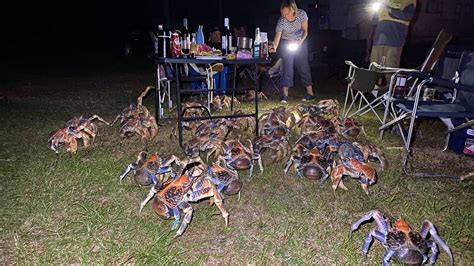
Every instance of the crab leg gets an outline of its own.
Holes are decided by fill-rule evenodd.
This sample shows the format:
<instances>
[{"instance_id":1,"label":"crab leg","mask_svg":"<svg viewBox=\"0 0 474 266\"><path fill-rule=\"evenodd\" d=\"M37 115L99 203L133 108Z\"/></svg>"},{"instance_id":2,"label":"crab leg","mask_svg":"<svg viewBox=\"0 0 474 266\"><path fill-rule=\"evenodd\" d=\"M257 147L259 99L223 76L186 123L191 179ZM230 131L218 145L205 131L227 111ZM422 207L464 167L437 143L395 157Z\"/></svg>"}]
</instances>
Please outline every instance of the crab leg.
<instances>
[{"instance_id":1,"label":"crab leg","mask_svg":"<svg viewBox=\"0 0 474 266\"><path fill-rule=\"evenodd\" d=\"M227 227L228 223L228 219L229 213L226 211L222 198L216 188L211 182L210 184L210 180L204 179L195 186L202 189L198 190L186 194L184 199L191 202L195 202L200 200L204 198L213 197L213 200L216 205L221 212L222 215L225 221L225 224ZM207 184L203 183L201 182L207 182Z\"/></svg>"},{"instance_id":2,"label":"crab leg","mask_svg":"<svg viewBox=\"0 0 474 266\"><path fill-rule=\"evenodd\" d=\"M430 248L432 253L430 257L430 264L434 264L436 262L437 256L439 252L437 244L433 241L431 240L427 240L426 243L429 248ZM425 264L427 260L428 257L427 256L423 254L423 262L421 263Z\"/></svg>"},{"instance_id":3,"label":"crab leg","mask_svg":"<svg viewBox=\"0 0 474 266\"><path fill-rule=\"evenodd\" d=\"M352 224L350 229L349 232L349 238L351 238L352 232L357 230L361 224L373 218L377 224L378 226L378 231L385 235L387 234L390 229L390 225L381 212L377 210L372 210L363 215L359 220Z\"/></svg>"},{"instance_id":4,"label":"crab leg","mask_svg":"<svg viewBox=\"0 0 474 266\"><path fill-rule=\"evenodd\" d=\"M87 120L90 121L94 121L92 120L97 119L102 122L106 124L106 125L110 125L111 124L99 116L98 115L94 115L92 116Z\"/></svg>"},{"instance_id":5,"label":"crab leg","mask_svg":"<svg viewBox=\"0 0 474 266\"><path fill-rule=\"evenodd\" d=\"M123 178L132 170L136 170L137 168L137 163L132 163L130 164L129 164L122 174L119 176L119 180L122 181Z\"/></svg>"},{"instance_id":6,"label":"crab leg","mask_svg":"<svg viewBox=\"0 0 474 266\"><path fill-rule=\"evenodd\" d=\"M423 239L426 239L428 232L434 239L448 255L450 259L450 265L454 264L453 256L450 249L446 243L442 240L433 224L428 220L425 220L423 223L420 231L420 235L421 235Z\"/></svg>"},{"instance_id":7,"label":"crab leg","mask_svg":"<svg viewBox=\"0 0 474 266\"><path fill-rule=\"evenodd\" d=\"M369 250L374 238L379 241L383 244L385 244L385 238L386 236L382 233L374 229L372 229L367 235L365 239L364 244L362 249L364 256L367 256Z\"/></svg>"},{"instance_id":8,"label":"crab leg","mask_svg":"<svg viewBox=\"0 0 474 266\"><path fill-rule=\"evenodd\" d=\"M182 222L177 232L176 233L175 237L181 236L183 234L191 220L193 212L193 208L192 207L189 203L185 202L181 204L178 207L182 209L184 213L184 217ZM179 209L178 211L178 219L177 221L179 225ZM173 230L175 229L174 227Z\"/></svg>"},{"instance_id":9,"label":"crab leg","mask_svg":"<svg viewBox=\"0 0 474 266\"><path fill-rule=\"evenodd\" d=\"M388 266L390 265L389 262L392 256L394 255L395 251L395 250L388 249L385 254L383 260L383 264L384 266Z\"/></svg>"},{"instance_id":10,"label":"crab leg","mask_svg":"<svg viewBox=\"0 0 474 266\"><path fill-rule=\"evenodd\" d=\"M172 228L172 230L174 230L179 227L178 226L180 223L180 212L178 208L176 207L172 209L173 213L173 216L175 220L173 223ZM183 229L182 229L184 222L183 220L183 224L181 224L177 233L178 236L179 231L182 230L181 233L182 235L182 231L183 233L185 229L187 225L188 224L185 224ZM192 210L191 213L192 215ZM180 205L179 207L181 207Z\"/></svg>"},{"instance_id":11,"label":"crab leg","mask_svg":"<svg viewBox=\"0 0 474 266\"><path fill-rule=\"evenodd\" d=\"M288 171L291 166L295 161L296 160L298 160L295 158L299 158L296 155L295 156L291 156L285 165L284 170L285 175L286 175Z\"/></svg>"},{"instance_id":12,"label":"crab leg","mask_svg":"<svg viewBox=\"0 0 474 266\"><path fill-rule=\"evenodd\" d=\"M153 185L150 189L150 190L147 196L142 202L140 205L139 214L140 215L142 211L142 210L148 202L148 201L154 197L157 192L157 191Z\"/></svg>"}]
</instances>

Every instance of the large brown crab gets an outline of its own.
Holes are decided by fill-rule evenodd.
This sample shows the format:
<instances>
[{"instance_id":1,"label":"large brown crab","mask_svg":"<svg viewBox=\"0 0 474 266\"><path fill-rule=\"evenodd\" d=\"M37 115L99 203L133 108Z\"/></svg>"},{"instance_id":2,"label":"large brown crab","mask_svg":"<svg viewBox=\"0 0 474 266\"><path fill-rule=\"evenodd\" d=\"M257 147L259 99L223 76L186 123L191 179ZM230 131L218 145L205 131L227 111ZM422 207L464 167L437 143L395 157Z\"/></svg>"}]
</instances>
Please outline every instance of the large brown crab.
<instances>
[{"instance_id":1,"label":"large brown crab","mask_svg":"<svg viewBox=\"0 0 474 266\"><path fill-rule=\"evenodd\" d=\"M318 115L313 115L305 114L300 120L298 123L296 123L294 128L299 129L301 133L302 132L306 132L308 127L311 131L321 131L325 132L329 134L333 134L336 133L336 127L332 121L323 117L324 116Z\"/></svg>"},{"instance_id":2,"label":"large brown crab","mask_svg":"<svg viewBox=\"0 0 474 266\"><path fill-rule=\"evenodd\" d=\"M152 206L156 214L165 219L175 218L172 228L172 230L178 229L175 236L180 236L183 234L191 220L193 212L193 208L189 202L195 202L207 198L211 198L211 203L215 203L224 218L226 227L228 224L228 212L227 212L222 198L216 187L210 179L199 176L197 177L188 174L184 174L175 179L171 179L164 183L157 183L151 188L147 196L140 206L140 213L150 199L154 198ZM184 217L182 223L180 220L180 210L184 211Z\"/></svg>"},{"instance_id":3,"label":"large brown crab","mask_svg":"<svg viewBox=\"0 0 474 266\"><path fill-rule=\"evenodd\" d=\"M84 142L86 142L85 138L91 137L93 143L95 140L96 135L97 137L98 131L98 127L93 121L97 119L107 125L111 124L105 120L101 117L95 114L93 115L88 117L86 116L74 117L68 121L67 121L65 126L68 127L73 127L79 130L81 130L85 132L87 136L83 137Z\"/></svg>"},{"instance_id":4,"label":"large brown crab","mask_svg":"<svg viewBox=\"0 0 474 266\"><path fill-rule=\"evenodd\" d=\"M216 147L209 153L212 153L215 149L216 151L219 149L222 151L219 151L221 155L217 158L220 160L224 160L228 168L239 170L249 170L249 177L252 177L254 167L254 163L252 142L249 140L250 148L248 148L241 143L240 141L236 140L228 140L223 142L222 142L220 147ZM263 172L263 168L261 166L260 171Z\"/></svg>"},{"instance_id":5,"label":"large brown crab","mask_svg":"<svg viewBox=\"0 0 474 266\"><path fill-rule=\"evenodd\" d=\"M169 174L173 178L177 177L176 176L171 166L174 162L178 165L182 164L177 156L171 155L163 159L158 156L157 153L153 153L147 158L147 152L142 151L138 154L136 162L129 164L127 167L119 177L120 181L132 170L134 170L134 176L135 180L139 185L146 186L160 182L163 182L167 179L164 174Z\"/></svg>"},{"instance_id":6,"label":"large brown crab","mask_svg":"<svg viewBox=\"0 0 474 266\"><path fill-rule=\"evenodd\" d=\"M336 197L336 190L338 187L344 190L347 190L342 180L343 176L349 176L356 179L361 183L361 187L367 195L369 195L368 186L375 184L377 180L377 175L375 170L373 167L366 163L361 162L351 157L350 158L340 159L337 164L332 170L330 175L331 177L333 193L334 197Z\"/></svg>"},{"instance_id":7,"label":"large brown crab","mask_svg":"<svg viewBox=\"0 0 474 266\"><path fill-rule=\"evenodd\" d=\"M257 95L259 101L266 100L268 100L268 98L263 92L259 92L256 94L254 90L246 90L245 95L242 96L242 101L252 102L256 100L255 99L256 95Z\"/></svg>"},{"instance_id":8,"label":"large brown crab","mask_svg":"<svg viewBox=\"0 0 474 266\"><path fill-rule=\"evenodd\" d=\"M229 108L233 105L234 106L240 106L241 104L238 100L238 99L234 97L234 98L225 95L219 96L221 95L218 95L213 98L210 105L211 109L211 112L215 112L225 108ZM233 102L232 104L232 100L233 98Z\"/></svg>"},{"instance_id":9,"label":"large brown crab","mask_svg":"<svg viewBox=\"0 0 474 266\"><path fill-rule=\"evenodd\" d=\"M341 119L338 117L333 117L332 121L336 127L337 132L343 136L347 138L354 138L358 136L361 132L366 136L367 136L363 126L355 120L352 118L347 118Z\"/></svg>"},{"instance_id":10,"label":"large brown crab","mask_svg":"<svg viewBox=\"0 0 474 266\"><path fill-rule=\"evenodd\" d=\"M330 176L327 171L328 165L324 158L316 147L310 150L306 149L303 145L297 144L294 150L297 154L290 157L284 168L284 173L286 174L293 163L296 174L302 178L305 177L311 180L321 179L320 184L323 184L325 180Z\"/></svg>"},{"instance_id":11,"label":"large brown crab","mask_svg":"<svg viewBox=\"0 0 474 266\"><path fill-rule=\"evenodd\" d=\"M383 265L388 266L392 258L401 262L407 265L416 265L425 264L428 260L429 251L431 255L429 259L430 264L435 264L439 252L437 242L448 255L450 260L450 265L454 264L453 256L449 247L441 238L433 223L428 220L424 220L421 227L420 232L413 231L409 224L404 219L398 219L392 228L388 219L378 210L372 210L363 215L360 219L351 225L349 232L349 237L351 237L353 231L357 231L361 224L370 220L374 219L379 228L370 230L365 239L362 249L364 255L367 256L370 247L374 239L379 241L385 246L387 250L383 259ZM428 239L429 235L435 240Z\"/></svg>"},{"instance_id":12,"label":"large brown crab","mask_svg":"<svg viewBox=\"0 0 474 266\"><path fill-rule=\"evenodd\" d=\"M120 135L122 139L131 137L135 134L141 135L141 138L144 142L152 140L157 135L158 131L158 126L155 117L151 115L147 109L143 106L143 112L137 117L132 117L128 119L121 125L120 130Z\"/></svg>"},{"instance_id":13,"label":"large brown crab","mask_svg":"<svg viewBox=\"0 0 474 266\"><path fill-rule=\"evenodd\" d=\"M67 152L74 154L77 152L78 147L78 143L77 139L81 138L85 134L81 134L74 128L67 127L65 128L61 128L56 130L49 133L48 142L48 147L54 151L55 153L59 153L60 146L65 145Z\"/></svg>"},{"instance_id":14,"label":"large brown crab","mask_svg":"<svg viewBox=\"0 0 474 266\"><path fill-rule=\"evenodd\" d=\"M225 167L225 162L217 162L219 163L214 163L210 166L208 166L208 172L210 180L214 183L217 187L218 192L221 192L227 195L231 195L239 193L239 200L240 198L240 192L242 187L242 183L237 172L237 171Z\"/></svg>"},{"instance_id":15,"label":"large brown crab","mask_svg":"<svg viewBox=\"0 0 474 266\"><path fill-rule=\"evenodd\" d=\"M51 149L57 153L59 152L59 147L65 144L67 152L76 153L78 148L78 144L77 139L82 139L83 141L84 148L90 147L91 143L91 137L93 143L98 133L98 129L97 125L92 121L96 119L108 125L109 123L97 115L93 115L89 117L83 116L75 117L66 122L65 127L55 130L50 133L48 139L48 145Z\"/></svg>"},{"instance_id":16,"label":"large brown crab","mask_svg":"<svg viewBox=\"0 0 474 266\"><path fill-rule=\"evenodd\" d=\"M285 158L290 154L291 147L287 139L283 137L274 137L270 135L262 135L255 137L252 141L252 153L253 151L252 159L257 161L261 170L263 171L263 164L261 156L264 150L270 150L272 154L272 162L275 163L279 162Z\"/></svg>"},{"instance_id":17,"label":"large brown crab","mask_svg":"<svg viewBox=\"0 0 474 266\"><path fill-rule=\"evenodd\" d=\"M120 120L120 128L119 132L122 139L131 137L136 134L140 135L144 142L151 140L157 135L158 131L158 126L155 117L152 116L148 109L144 106L142 104L143 99L150 90L154 88L153 86L148 86L141 94L137 99L137 105L131 104L120 113L111 124L112 126L116 121Z\"/></svg>"}]
</instances>

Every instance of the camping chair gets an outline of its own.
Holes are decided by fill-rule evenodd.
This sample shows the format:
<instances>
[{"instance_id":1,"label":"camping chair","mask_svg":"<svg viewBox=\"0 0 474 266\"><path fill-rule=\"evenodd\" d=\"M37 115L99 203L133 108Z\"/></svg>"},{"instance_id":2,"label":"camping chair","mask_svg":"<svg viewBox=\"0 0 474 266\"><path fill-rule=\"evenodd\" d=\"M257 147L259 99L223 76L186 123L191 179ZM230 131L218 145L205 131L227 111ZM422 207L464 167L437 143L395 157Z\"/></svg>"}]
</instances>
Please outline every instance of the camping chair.
<instances>
[{"instance_id":1,"label":"camping chair","mask_svg":"<svg viewBox=\"0 0 474 266\"><path fill-rule=\"evenodd\" d=\"M394 124L398 125L404 144L404 150L405 154L402 161L402 164L405 170L407 164L409 155L411 151L412 138L416 119L424 117L439 118L448 126L447 136L446 140L449 141L449 134L453 132L474 124L473 120L474 116L474 52L466 52L462 54L455 81L438 78L421 73L417 71L399 71L413 76L422 81L416 88L413 101L403 100L394 103L400 111L400 115L392 121L381 128L382 132L389 124ZM455 99L451 102L425 101L420 99L423 87L428 84L434 84L438 86L455 89L457 91ZM448 121L452 118L461 118L466 119L466 122L459 126L455 127ZM408 134L402 124L406 120L410 120ZM439 176L438 174L432 175L422 173L413 175L432 176Z\"/></svg>"},{"instance_id":2,"label":"camping chair","mask_svg":"<svg viewBox=\"0 0 474 266\"><path fill-rule=\"evenodd\" d=\"M350 117L357 115L364 115L371 110L382 124L382 119L376 111L377 107L385 103L383 100L388 86L379 87L377 84L378 78L380 74L393 73L395 72L392 70L388 70L380 69L377 64L371 64L369 69L360 68L350 61L345 61L345 64L349 66L349 71L346 79L348 82L344 105L343 112L343 118ZM370 99L366 96L374 91L378 91L374 99Z\"/></svg>"},{"instance_id":3,"label":"camping chair","mask_svg":"<svg viewBox=\"0 0 474 266\"><path fill-rule=\"evenodd\" d=\"M429 51L422 65L417 69L390 68L384 67L378 67L386 71L393 70L395 73L391 76L389 89L384 98L385 111L381 127L379 128L380 132L380 139L383 138L384 129L392 125L396 118L400 116L400 110L396 109L396 104L399 100L399 98L394 96L394 89L397 80L400 75L408 75L408 80L412 80L412 85L406 97L411 97L417 87L420 83L420 78L425 79L431 75L431 71L433 70L436 63L442 56L448 43L452 40L452 35L444 30L441 30L436 39L432 47ZM386 122L389 115L395 119L390 122Z\"/></svg>"},{"instance_id":4,"label":"camping chair","mask_svg":"<svg viewBox=\"0 0 474 266\"><path fill-rule=\"evenodd\" d=\"M222 72L224 69L224 65L221 63L216 63L206 68L206 81L207 89L209 90L207 94L208 98L207 104L208 106L209 111L210 109L210 105L213 99L213 95L215 90L216 90L215 81L215 76Z\"/></svg>"}]
</instances>

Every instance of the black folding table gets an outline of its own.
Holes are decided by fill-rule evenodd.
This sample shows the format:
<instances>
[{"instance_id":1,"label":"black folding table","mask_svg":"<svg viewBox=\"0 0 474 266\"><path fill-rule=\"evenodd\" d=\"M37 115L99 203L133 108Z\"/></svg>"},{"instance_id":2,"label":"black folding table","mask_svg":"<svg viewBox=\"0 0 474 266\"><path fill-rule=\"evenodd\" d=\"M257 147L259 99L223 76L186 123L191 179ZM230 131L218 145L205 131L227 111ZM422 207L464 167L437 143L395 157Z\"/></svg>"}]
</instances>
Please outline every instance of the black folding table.
<instances>
[{"instance_id":1,"label":"black folding table","mask_svg":"<svg viewBox=\"0 0 474 266\"><path fill-rule=\"evenodd\" d=\"M260 84L257 79L255 79L253 88L256 96L254 104L255 106L255 112L253 113L226 115L212 115L197 117L182 117L181 96L182 93L189 93L208 92L216 89L183 89L182 86L183 82L191 82L195 81L196 77L181 75L180 67L186 64L211 64L220 63L234 67L233 68L233 88L222 88L224 91L232 93L231 110L233 112L233 102L236 91L243 91L249 88L236 88L237 68L238 65L254 65L253 71L258 72L257 64L267 64L271 63L271 59L258 58L246 59L236 59L232 60L223 58L162 58L155 57L155 65L156 69L155 78L156 87L155 96L156 118L159 123L161 107L161 100L160 102L161 92L157 89L159 88L160 76L159 66L162 64L174 64L175 76L171 78L176 81L177 114L178 121L179 144L182 148L182 123L188 121L228 118L255 117L256 125L256 133L258 136L258 107L259 101L257 96L260 89Z\"/></svg>"}]
</instances>

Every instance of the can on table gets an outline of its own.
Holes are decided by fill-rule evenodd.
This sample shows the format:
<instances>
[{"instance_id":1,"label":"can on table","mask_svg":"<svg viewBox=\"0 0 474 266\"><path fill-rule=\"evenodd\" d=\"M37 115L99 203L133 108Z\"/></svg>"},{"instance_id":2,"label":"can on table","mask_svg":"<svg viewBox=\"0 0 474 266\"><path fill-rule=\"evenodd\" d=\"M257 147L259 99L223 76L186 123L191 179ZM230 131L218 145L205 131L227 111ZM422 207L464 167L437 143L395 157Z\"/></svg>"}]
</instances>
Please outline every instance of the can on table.
<instances>
[{"instance_id":1,"label":"can on table","mask_svg":"<svg viewBox=\"0 0 474 266\"><path fill-rule=\"evenodd\" d=\"M171 36L171 53L172 57L179 57L181 54L181 49L180 44L179 35L177 32L173 32Z\"/></svg>"},{"instance_id":2,"label":"can on table","mask_svg":"<svg viewBox=\"0 0 474 266\"><path fill-rule=\"evenodd\" d=\"M435 94L436 90L433 88L425 88L422 99L423 101L427 101L434 100L435 96Z\"/></svg>"}]
</instances>

